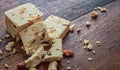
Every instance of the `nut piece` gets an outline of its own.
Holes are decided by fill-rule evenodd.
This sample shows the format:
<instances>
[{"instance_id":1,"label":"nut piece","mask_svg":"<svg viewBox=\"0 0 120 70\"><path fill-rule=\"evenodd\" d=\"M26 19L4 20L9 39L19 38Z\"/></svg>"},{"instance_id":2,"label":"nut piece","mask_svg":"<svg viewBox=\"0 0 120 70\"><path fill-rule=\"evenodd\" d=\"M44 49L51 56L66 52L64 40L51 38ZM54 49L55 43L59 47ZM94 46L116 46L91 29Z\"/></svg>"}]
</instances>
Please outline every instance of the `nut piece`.
<instances>
[{"instance_id":1,"label":"nut piece","mask_svg":"<svg viewBox=\"0 0 120 70\"><path fill-rule=\"evenodd\" d=\"M6 67L4 68L8 68L11 67L7 64L3 65Z\"/></svg>"},{"instance_id":2,"label":"nut piece","mask_svg":"<svg viewBox=\"0 0 120 70\"><path fill-rule=\"evenodd\" d=\"M75 24L72 24L71 26L70 24L69 31L73 31L73 30L75 26Z\"/></svg>"},{"instance_id":3,"label":"nut piece","mask_svg":"<svg viewBox=\"0 0 120 70\"><path fill-rule=\"evenodd\" d=\"M89 40L88 39L84 39L83 43L84 41L84 45L88 45L89 44Z\"/></svg>"},{"instance_id":4,"label":"nut piece","mask_svg":"<svg viewBox=\"0 0 120 70\"><path fill-rule=\"evenodd\" d=\"M71 67L67 67L67 70L71 70Z\"/></svg>"},{"instance_id":5,"label":"nut piece","mask_svg":"<svg viewBox=\"0 0 120 70\"><path fill-rule=\"evenodd\" d=\"M102 7L98 7L96 8L102 12L107 12L107 9Z\"/></svg>"},{"instance_id":6,"label":"nut piece","mask_svg":"<svg viewBox=\"0 0 120 70\"><path fill-rule=\"evenodd\" d=\"M90 57L89 56L88 61L92 61L94 59Z\"/></svg>"},{"instance_id":7,"label":"nut piece","mask_svg":"<svg viewBox=\"0 0 120 70\"><path fill-rule=\"evenodd\" d=\"M96 41L96 45L100 46L101 44L101 42L100 41Z\"/></svg>"},{"instance_id":8,"label":"nut piece","mask_svg":"<svg viewBox=\"0 0 120 70\"><path fill-rule=\"evenodd\" d=\"M88 50L92 50L93 48L92 44L88 44L87 48Z\"/></svg>"},{"instance_id":9,"label":"nut piece","mask_svg":"<svg viewBox=\"0 0 120 70\"><path fill-rule=\"evenodd\" d=\"M91 14L91 17L94 18L98 17L98 13L95 11L94 10Z\"/></svg>"},{"instance_id":10,"label":"nut piece","mask_svg":"<svg viewBox=\"0 0 120 70\"><path fill-rule=\"evenodd\" d=\"M79 27L77 30L77 34L78 33L81 31Z\"/></svg>"},{"instance_id":11,"label":"nut piece","mask_svg":"<svg viewBox=\"0 0 120 70\"><path fill-rule=\"evenodd\" d=\"M87 21L86 24L87 27L90 27L91 23L92 22Z\"/></svg>"},{"instance_id":12,"label":"nut piece","mask_svg":"<svg viewBox=\"0 0 120 70\"><path fill-rule=\"evenodd\" d=\"M96 53L95 50L92 50L92 53L95 54Z\"/></svg>"},{"instance_id":13,"label":"nut piece","mask_svg":"<svg viewBox=\"0 0 120 70\"><path fill-rule=\"evenodd\" d=\"M0 55L4 54L3 53L1 49L0 50Z\"/></svg>"},{"instance_id":14,"label":"nut piece","mask_svg":"<svg viewBox=\"0 0 120 70\"><path fill-rule=\"evenodd\" d=\"M82 42L82 39L79 39L80 42Z\"/></svg>"},{"instance_id":15,"label":"nut piece","mask_svg":"<svg viewBox=\"0 0 120 70\"><path fill-rule=\"evenodd\" d=\"M107 12L107 9L105 8L103 8L99 11L103 12Z\"/></svg>"},{"instance_id":16,"label":"nut piece","mask_svg":"<svg viewBox=\"0 0 120 70\"><path fill-rule=\"evenodd\" d=\"M72 57L74 54L75 53L71 50L63 50L63 55L66 57Z\"/></svg>"},{"instance_id":17,"label":"nut piece","mask_svg":"<svg viewBox=\"0 0 120 70\"><path fill-rule=\"evenodd\" d=\"M18 62L17 67L19 69L25 69L26 67L25 62L23 61L19 63Z\"/></svg>"},{"instance_id":18,"label":"nut piece","mask_svg":"<svg viewBox=\"0 0 120 70\"><path fill-rule=\"evenodd\" d=\"M9 36L11 35L7 34L3 36L6 38L11 37Z\"/></svg>"},{"instance_id":19,"label":"nut piece","mask_svg":"<svg viewBox=\"0 0 120 70\"><path fill-rule=\"evenodd\" d=\"M14 46L14 42L9 42L5 47L6 52L7 51L11 51L13 46Z\"/></svg>"}]
</instances>

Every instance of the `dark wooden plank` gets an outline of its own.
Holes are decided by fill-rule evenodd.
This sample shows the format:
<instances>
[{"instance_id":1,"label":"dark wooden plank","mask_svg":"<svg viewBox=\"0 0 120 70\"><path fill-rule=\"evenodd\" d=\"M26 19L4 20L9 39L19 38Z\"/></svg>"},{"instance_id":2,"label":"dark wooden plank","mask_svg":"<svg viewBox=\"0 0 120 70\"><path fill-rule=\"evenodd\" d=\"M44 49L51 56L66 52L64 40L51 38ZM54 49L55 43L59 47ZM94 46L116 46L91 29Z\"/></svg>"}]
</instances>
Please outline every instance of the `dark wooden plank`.
<instances>
[{"instance_id":1,"label":"dark wooden plank","mask_svg":"<svg viewBox=\"0 0 120 70\"><path fill-rule=\"evenodd\" d=\"M69 49L67 48L74 50L75 54L75 56L74 57L69 59L70 61L71 59L71 64L69 64L65 63L67 59L63 59L62 61L64 65L65 68L69 66L71 66L72 68L72 70L75 70L77 68L80 68L80 70L119 70L120 68L120 36L120 19L119 21L120 16L120 12L118 11L116 11L120 9L120 1L117 1L105 6L108 10L108 12L107 13L103 13L99 12L99 16L97 20L92 20L91 17L91 13L88 14L77 19L72 21L72 23L76 24L76 25L75 29L73 33L68 34L67 38L64 40L63 45L64 49ZM83 49L83 43L80 43L78 40L80 39L89 39L90 41L93 45L96 52L96 53L94 56L92 53L88 53L87 51ZM90 20L91 24L90 28L86 28L85 22ZM102 42L102 43L101 47L96 46L95 42L98 40ZM77 28L81 28L81 31L78 35L76 31ZM87 61L88 56L93 58L93 61ZM76 65L76 68L75 68L72 66Z\"/></svg>"},{"instance_id":2,"label":"dark wooden plank","mask_svg":"<svg viewBox=\"0 0 120 70\"><path fill-rule=\"evenodd\" d=\"M52 14L54 14L58 16L63 17L69 20L71 20L76 19L76 18L81 16L91 11L91 9L92 11L94 7L98 6L102 6L114 1L116 0L96 0L98 1L94 0L34 0L36 1L30 0L13 0L7 1L9 0L4 0L0 2L0 6L1 10L0 13L1 13L0 15L3 15L3 12L9 9L24 3L30 2L34 4L43 12L44 12L45 16L45 18Z\"/></svg>"},{"instance_id":3,"label":"dark wooden plank","mask_svg":"<svg viewBox=\"0 0 120 70\"><path fill-rule=\"evenodd\" d=\"M75 70L76 69L72 66L74 65L78 66L75 68L80 68L80 70L113 70L111 69L115 70L120 69L119 67L120 67L119 57L120 49L118 46L120 46L119 42L120 24L119 26L120 21L119 20L120 12L118 11L120 8L120 2L118 1L116 2L115 2L105 7L107 7L109 11L105 14L100 14L99 19L93 21L90 17L90 14L88 14L73 21L71 21L79 26L75 28L77 28L80 27L82 31L81 32L80 34L77 34L76 31L73 33L69 33L67 37L65 39L63 43L63 48L66 49L73 49L74 53L75 51L75 56L72 58L64 58L62 61L65 69L67 66L71 66L72 68L72 70ZM18 49L18 53L17 53L13 55L9 55L10 53L5 51L4 48L5 45L10 41L14 41L14 39L8 38L9 39L3 38L3 36L6 32L6 30L3 13L7 10L14 7L27 2L31 2L44 12L46 17L51 14L55 14L61 17L63 17L67 19L72 20L80 16L81 12L82 14L82 16L84 12L82 13L81 10L85 8L85 10L89 9L88 12L90 11L95 7L93 6L104 5L114 0L105 0L107 1L99 0L98 2L94 0L88 1L90 0L69 0L71 1L65 0L40 0L40 3L38 0L34 1L30 0L1 0L0 3L0 35L4 42L0 44L0 49L1 47L3 51L3 55L1 56L0 57L0 68L1 70L5 70L4 65L6 63L12 66L7 70L16 70L16 64L21 61L22 61L27 58L27 57L23 51ZM82 49L83 44L75 41L80 38L83 38L81 39L87 38L91 40L91 43L93 43L95 47L95 51L97 51L95 56L91 54L87 54L87 51ZM85 28L85 24L83 23L86 21L91 21L92 23L92 27L91 25L90 29ZM49 63L44 63L44 65L40 65L38 66L39 70L47 70L47 64ZM102 43L102 47L99 47L95 46L95 42L96 40L100 40ZM90 56L91 56L95 59L94 60L93 62L88 62L86 58ZM76 11L80 12L77 14L74 14L74 16L70 16L71 13ZM18 48L20 48L21 44L20 45L16 43L15 47ZM71 60L71 63L69 64L66 63L67 60ZM63 68L59 66L59 70L61 69L62 70ZM60 9L59 11L55 11L53 10L58 10L56 9ZM75 8L75 11L74 9L71 8ZM90 9L88 8L92 8ZM46 69L44 69L45 67ZM51 12L48 12L49 11Z\"/></svg>"}]
</instances>

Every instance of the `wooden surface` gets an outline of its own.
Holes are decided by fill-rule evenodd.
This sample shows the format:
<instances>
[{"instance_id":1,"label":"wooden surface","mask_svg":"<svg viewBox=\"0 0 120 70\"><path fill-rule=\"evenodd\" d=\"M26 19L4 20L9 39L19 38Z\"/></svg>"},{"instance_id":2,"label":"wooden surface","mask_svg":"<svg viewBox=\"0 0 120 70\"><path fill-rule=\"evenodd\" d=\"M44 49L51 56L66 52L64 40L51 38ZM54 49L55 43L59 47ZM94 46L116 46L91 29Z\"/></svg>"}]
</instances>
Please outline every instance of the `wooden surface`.
<instances>
[{"instance_id":1,"label":"wooden surface","mask_svg":"<svg viewBox=\"0 0 120 70\"><path fill-rule=\"evenodd\" d=\"M39 0L41 1L35 0L0 0L0 35L2 40L3 38L3 42L0 44L0 48L3 50L3 54L4 55L0 56L0 70L6 70L4 67L5 62L11 66L8 70L17 70L16 65L19 62L25 60L23 59L27 59L27 57L23 51L19 49L21 45L21 44L16 43L15 48L17 48L17 53L12 55L10 55L10 52L6 52L4 49L4 46L10 41L14 41L14 39L10 38L4 38L4 36L6 33L6 29L4 20L5 20L4 16L4 12L7 10L24 3L30 2L34 4L45 14L45 18L51 14L53 14L67 19L71 21L73 23L71 24L76 24L74 31L74 32L68 34L64 40L63 43L63 48L66 49L70 49L74 51L75 53L74 57L70 58L66 58L62 59L61 63L64 65L62 66L59 64L58 70L62 70L66 69L69 65L71 68L71 70L75 70L78 68L81 70L120 70L120 18L120 1L118 0L117 1L113 0ZM91 19L90 15L92 14L87 12L89 12L92 11L95 6L104 6L106 7L108 11L105 13L103 13L99 12L99 15L97 19L95 20ZM95 55L88 51L83 49L83 42L79 42L79 39L89 39L90 41L93 45L96 52L96 54ZM38 70L47 70L48 63L43 63L37 66ZM91 24L90 28L86 28L85 23L86 21L90 21L92 23ZM95 42L98 40L102 42L102 43L101 47L97 46L96 46ZM77 28L81 28L81 31L78 35L76 30ZM92 57L93 59L93 61L88 61L87 59L88 57ZM70 64L67 64L67 60L70 60Z\"/></svg>"}]
</instances>

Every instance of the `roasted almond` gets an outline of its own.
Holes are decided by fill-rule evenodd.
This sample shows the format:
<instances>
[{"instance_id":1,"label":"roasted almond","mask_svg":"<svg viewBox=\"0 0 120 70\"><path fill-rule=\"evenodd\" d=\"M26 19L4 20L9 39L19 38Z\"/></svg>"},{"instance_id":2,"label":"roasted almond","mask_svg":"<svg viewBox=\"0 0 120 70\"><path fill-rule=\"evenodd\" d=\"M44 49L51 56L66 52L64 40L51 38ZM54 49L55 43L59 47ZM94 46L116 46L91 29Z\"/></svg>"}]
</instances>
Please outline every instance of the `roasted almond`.
<instances>
[{"instance_id":1,"label":"roasted almond","mask_svg":"<svg viewBox=\"0 0 120 70\"><path fill-rule=\"evenodd\" d=\"M26 67L26 65L24 61L23 61L19 63L18 62L17 67L19 69L25 69Z\"/></svg>"},{"instance_id":2,"label":"roasted almond","mask_svg":"<svg viewBox=\"0 0 120 70\"><path fill-rule=\"evenodd\" d=\"M66 57L72 57L74 54L75 53L71 50L63 50L63 55Z\"/></svg>"}]
</instances>

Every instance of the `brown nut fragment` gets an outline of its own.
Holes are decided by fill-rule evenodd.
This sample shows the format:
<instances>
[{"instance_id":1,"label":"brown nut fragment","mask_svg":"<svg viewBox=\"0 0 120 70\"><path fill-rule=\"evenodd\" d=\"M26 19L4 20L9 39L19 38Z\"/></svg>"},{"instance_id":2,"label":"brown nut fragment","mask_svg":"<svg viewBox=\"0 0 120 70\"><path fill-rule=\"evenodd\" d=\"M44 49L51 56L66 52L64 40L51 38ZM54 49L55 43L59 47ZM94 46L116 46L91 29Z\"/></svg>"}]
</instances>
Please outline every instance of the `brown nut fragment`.
<instances>
[{"instance_id":1,"label":"brown nut fragment","mask_svg":"<svg viewBox=\"0 0 120 70\"><path fill-rule=\"evenodd\" d=\"M93 18L97 18L98 17L98 13L95 11L94 10L91 14L92 19Z\"/></svg>"},{"instance_id":2,"label":"brown nut fragment","mask_svg":"<svg viewBox=\"0 0 120 70\"><path fill-rule=\"evenodd\" d=\"M66 57L72 57L74 54L75 53L71 50L63 50L63 55Z\"/></svg>"},{"instance_id":3,"label":"brown nut fragment","mask_svg":"<svg viewBox=\"0 0 120 70\"><path fill-rule=\"evenodd\" d=\"M24 61L23 61L19 63L18 62L17 67L19 69L26 69L26 65Z\"/></svg>"},{"instance_id":4,"label":"brown nut fragment","mask_svg":"<svg viewBox=\"0 0 120 70\"><path fill-rule=\"evenodd\" d=\"M7 70L9 67L12 67L7 64L4 64L4 65Z\"/></svg>"}]
</instances>

